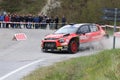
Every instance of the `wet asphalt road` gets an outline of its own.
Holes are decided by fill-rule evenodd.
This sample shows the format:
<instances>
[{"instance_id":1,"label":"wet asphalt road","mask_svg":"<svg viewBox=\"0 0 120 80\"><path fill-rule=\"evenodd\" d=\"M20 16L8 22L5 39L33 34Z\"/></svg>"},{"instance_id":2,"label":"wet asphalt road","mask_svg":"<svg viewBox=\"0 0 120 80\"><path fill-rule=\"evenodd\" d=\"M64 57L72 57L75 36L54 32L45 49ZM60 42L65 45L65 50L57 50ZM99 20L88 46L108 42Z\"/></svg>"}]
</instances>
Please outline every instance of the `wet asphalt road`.
<instances>
[{"instance_id":1,"label":"wet asphalt road","mask_svg":"<svg viewBox=\"0 0 120 80\"><path fill-rule=\"evenodd\" d=\"M89 49L81 51L75 54L61 53L43 53L40 48L41 41L45 35L53 33L55 31L50 30L34 29L0 29L0 62L0 80L19 80L23 77L28 74L32 71L39 67L42 67L50 65L56 62L57 62L71 58L82 56L90 55L99 52L97 51L101 51L99 49L93 50ZM27 37L27 40L22 41L18 41L12 40L12 39L16 33L25 33ZM110 38L109 41L105 42L105 45L103 49L111 49L112 47L112 38ZM108 42L109 44L109 45L107 44ZM119 46L120 45L116 46L119 47Z\"/></svg>"}]
</instances>

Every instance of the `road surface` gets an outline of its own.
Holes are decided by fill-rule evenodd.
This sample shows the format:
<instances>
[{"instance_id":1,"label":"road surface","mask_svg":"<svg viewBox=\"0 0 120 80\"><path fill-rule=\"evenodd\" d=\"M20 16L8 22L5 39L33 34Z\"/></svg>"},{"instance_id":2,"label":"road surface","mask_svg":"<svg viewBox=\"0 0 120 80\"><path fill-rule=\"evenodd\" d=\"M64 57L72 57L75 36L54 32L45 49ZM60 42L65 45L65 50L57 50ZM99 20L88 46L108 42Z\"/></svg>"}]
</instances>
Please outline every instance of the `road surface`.
<instances>
[{"instance_id":1,"label":"road surface","mask_svg":"<svg viewBox=\"0 0 120 80\"><path fill-rule=\"evenodd\" d=\"M39 67L42 67L50 65L56 62L57 62L71 58L82 56L90 55L95 53L99 51L99 49L92 50L88 51L90 50L79 51L77 54L59 53L43 53L40 48L41 41L45 35L50 34L54 32L55 31L51 30L45 29L47 30L39 29L0 29L0 80L19 80L23 77L28 74L32 71ZM25 33L27 37L27 40L19 41L13 40L14 34L16 34L17 33ZM104 43L105 46L102 48L107 49L111 49L112 47L112 38L111 38ZM120 47L118 44L117 47Z\"/></svg>"}]
</instances>

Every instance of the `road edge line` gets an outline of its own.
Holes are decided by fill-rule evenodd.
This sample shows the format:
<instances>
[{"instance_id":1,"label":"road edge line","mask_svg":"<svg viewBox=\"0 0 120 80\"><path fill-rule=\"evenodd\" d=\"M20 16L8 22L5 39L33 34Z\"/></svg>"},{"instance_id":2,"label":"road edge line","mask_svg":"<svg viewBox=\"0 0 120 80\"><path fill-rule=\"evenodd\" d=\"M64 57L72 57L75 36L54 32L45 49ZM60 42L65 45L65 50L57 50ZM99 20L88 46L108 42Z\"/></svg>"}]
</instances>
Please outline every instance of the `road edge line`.
<instances>
[{"instance_id":1,"label":"road edge line","mask_svg":"<svg viewBox=\"0 0 120 80\"><path fill-rule=\"evenodd\" d=\"M1 77L0 76L0 80L3 80L16 73L28 67L38 63L44 61L46 59L41 59L36 61L35 61L21 67L5 75Z\"/></svg>"}]
</instances>

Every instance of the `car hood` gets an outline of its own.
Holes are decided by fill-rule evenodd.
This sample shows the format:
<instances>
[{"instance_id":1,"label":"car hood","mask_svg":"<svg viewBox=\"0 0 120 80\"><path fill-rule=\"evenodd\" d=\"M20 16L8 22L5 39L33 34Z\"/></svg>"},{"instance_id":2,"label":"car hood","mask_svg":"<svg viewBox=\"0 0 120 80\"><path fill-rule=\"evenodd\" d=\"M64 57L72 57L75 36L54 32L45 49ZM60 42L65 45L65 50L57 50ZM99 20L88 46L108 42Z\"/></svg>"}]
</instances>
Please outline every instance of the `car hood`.
<instances>
[{"instance_id":1,"label":"car hood","mask_svg":"<svg viewBox=\"0 0 120 80\"><path fill-rule=\"evenodd\" d=\"M49 34L51 35L47 35L45 38L45 39L49 39L54 40L52 39L57 39L61 38L65 36L68 36L70 34Z\"/></svg>"}]
</instances>

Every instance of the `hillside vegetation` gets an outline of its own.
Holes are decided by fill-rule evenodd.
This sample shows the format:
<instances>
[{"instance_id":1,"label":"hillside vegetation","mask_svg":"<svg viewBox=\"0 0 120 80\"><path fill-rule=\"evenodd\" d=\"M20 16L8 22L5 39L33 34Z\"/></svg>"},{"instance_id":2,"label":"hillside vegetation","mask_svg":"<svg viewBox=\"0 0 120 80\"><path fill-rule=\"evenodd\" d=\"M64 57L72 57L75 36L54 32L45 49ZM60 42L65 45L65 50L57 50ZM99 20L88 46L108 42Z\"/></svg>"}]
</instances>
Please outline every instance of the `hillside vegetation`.
<instances>
[{"instance_id":1,"label":"hillside vegetation","mask_svg":"<svg viewBox=\"0 0 120 80\"><path fill-rule=\"evenodd\" d=\"M64 62L60 62L52 66L47 67L38 69L22 79L23 80L120 80L120 56L119 52L120 54L120 49L116 49L114 50L106 50L94 55L81 57L68 60Z\"/></svg>"},{"instance_id":2,"label":"hillside vegetation","mask_svg":"<svg viewBox=\"0 0 120 80\"><path fill-rule=\"evenodd\" d=\"M104 23L108 23L108 21L103 21L101 17L102 17L103 14L102 11L103 8L120 8L120 4L119 0L56 0L59 1L61 3L61 7L57 7L52 10L51 9L48 13L49 16L53 15L51 16L59 15L57 16L62 17L64 14L66 17L68 22L78 23L79 22L87 22ZM0 4L0 8L7 11L8 12L12 12L27 13L31 13L36 14L34 13L39 13L41 9L45 4L48 1L46 0L11 0L13 1L9 0L2 0L2 2Z\"/></svg>"},{"instance_id":3,"label":"hillside vegetation","mask_svg":"<svg viewBox=\"0 0 120 80\"><path fill-rule=\"evenodd\" d=\"M58 0L61 1L61 7L59 8L57 8L50 13L52 13L51 15L59 14L57 15L62 16L63 14L68 18L69 22L75 22L73 23L80 22L91 22L102 23L104 22L101 17L102 17L103 14L102 11L103 8L120 8L120 5L119 0Z\"/></svg>"},{"instance_id":4,"label":"hillside vegetation","mask_svg":"<svg viewBox=\"0 0 120 80\"><path fill-rule=\"evenodd\" d=\"M0 3L0 9L7 12L14 13L19 13L26 14L30 13L34 14L39 13L45 4L46 4L47 0L2 0Z\"/></svg>"}]
</instances>

